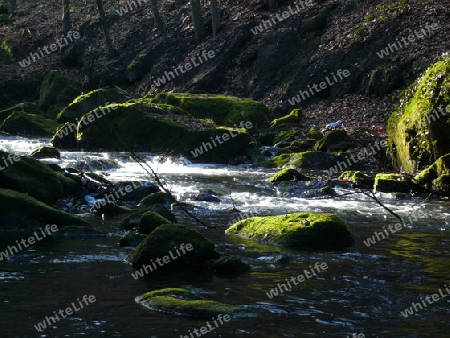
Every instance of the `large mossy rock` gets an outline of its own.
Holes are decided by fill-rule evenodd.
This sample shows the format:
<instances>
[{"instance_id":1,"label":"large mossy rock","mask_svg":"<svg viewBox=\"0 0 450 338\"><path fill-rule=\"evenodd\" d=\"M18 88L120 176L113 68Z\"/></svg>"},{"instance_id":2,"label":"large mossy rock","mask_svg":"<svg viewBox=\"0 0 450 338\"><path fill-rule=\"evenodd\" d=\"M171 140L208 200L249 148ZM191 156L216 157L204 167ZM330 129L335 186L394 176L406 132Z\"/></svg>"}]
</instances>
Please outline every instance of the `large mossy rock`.
<instances>
[{"instance_id":1,"label":"large mossy rock","mask_svg":"<svg viewBox=\"0 0 450 338\"><path fill-rule=\"evenodd\" d=\"M227 315L231 318L255 316L254 314L243 308L226 304L211 300L207 300L202 297L182 288L167 288L148 292L135 298L135 301L148 309L173 315L199 319L209 319L217 316L221 314L222 316Z\"/></svg>"},{"instance_id":2,"label":"large mossy rock","mask_svg":"<svg viewBox=\"0 0 450 338\"><path fill-rule=\"evenodd\" d=\"M162 103L178 107L186 111L195 117L203 119L210 119L219 125L233 127L243 121L249 121L253 123L253 128L260 127L266 124L265 120L269 113L269 109L262 103L246 98L240 98L231 96L204 94L176 93L162 93L158 94L145 96L151 102Z\"/></svg>"},{"instance_id":3,"label":"large mossy rock","mask_svg":"<svg viewBox=\"0 0 450 338\"><path fill-rule=\"evenodd\" d=\"M275 157L271 160L277 167L288 166L293 166L297 168L310 169L327 169L335 165L339 159L339 157L335 155L323 152L315 151L307 151L309 152L304 152L288 154L283 154Z\"/></svg>"},{"instance_id":4,"label":"large mossy rock","mask_svg":"<svg viewBox=\"0 0 450 338\"><path fill-rule=\"evenodd\" d=\"M177 153L185 156L194 161L214 163L227 163L238 155L244 155L251 141L248 131L244 128L237 129L222 127L217 127L193 117L178 108L166 105L159 105L146 103L141 100L134 100L137 102L131 102L106 106L105 110L111 109L107 119L104 117L89 119L93 112L86 114L78 124L78 146L86 150L104 150L115 151L130 148L136 151L144 151L158 153ZM217 136L221 136L221 142L213 141ZM227 135L227 141L223 135Z\"/></svg>"},{"instance_id":5,"label":"large mossy rock","mask_svg":"<svg viewBox=\"0 0 450 338\"><path fill-rule=\"evenodd\" d=\"M412 181L429 192L436 192L446 197L450 197L450 154L441 157L415 177Z\"/></svg>"},{"instance_id":6,"label":"large mossy rock","mask_svg":"<svg viewBox=\"0 0 450 338\"><path fill-rule=\"evenodd\" d=\"M375 178L374 189L376 192L391 193L399 192L404 193L410 193L414 186L413 182L402 174L392 174L378 173Z\"/></svg>"},{"instance_id":7,"label":"large mossy rock","mask_svg":"<svg viewBox=\"0 0 450 338\"><path fill-rule=\"evenodd\" d=\"M30 230L39 228L49 224L56 224L60 228L68 226L73 226L90 227L88 223L81 219L72 215L55 209L26 194L12 190L0 188L0 229L26 229Z\"/></svg>"},{"instance_id":8,"label":"large mossy rock","mask_svg":"<svg viewBox=\"0 0 450 338\"><path fill-rule=\"evenodd\" d=\"M36 104L28 102L23 102L7 108L2 110L0 110L0 124L12 113L16 111L20 112L24 112L37 115L43 115L44 113Z\"/></svg>"},{"instance_id":9,"label":"large mossy rock","mask_svg":"<svg viewBox=\"0 0 450 338\"><path fill-rule=\"evenodd\" d=\"M14 135L17 135L31 137L51 137L55 133L59 126L59 124L51 120L47 119L40 115L31 114L24 112L15 111L6 118L0 126L0 131Z\"/></svg>"},{"instance_id":10,"label":"large mossy rock","mask_svg":"<svg viewBox=\"0 0 450 338\"><path fill-rule=\"evenodd\" d=\"M312 179L311 178L303 174L295 169L290 168L286 168L279 171L275 174L269 178L269 182L274 183L294 181L309 181Z\"/></svg>"},{"instance_id":11,"label":"large mossy rock","mask_svg":"<svg viewBox=\"0 0 450 338\"><path fill-rule=\"evenodd\" d=\"M274 216L254 217L242 220L234 224L226 230L226 234L239 236L267 243L285 246L300 249L304 249L313 247L334 248L342 248L354 245L354 239L353 235L346 224L337 216L333 214L323 213L297 213Z\"/></svg>"},{"instance_id":12,"label":"large mossy rock","mask_svg":"<svg viewBox=\"0 0 450 338\"><path fill-rule=\"evenodd\" d=\"M394 164L404 171L412 172L416 169L421 169L431 164L441 156L450 153L450 80L450 56L446 56L444 59L431 66L421 78L410 88L406 91L399 107L390 117L388 123L388 132L390 147L393 154Z\"/></svg>"},{"instance_id":13,"label":"large mossy rock","mask_svg":"<svg viewBox=\"0 0 450 338\"><path fill-rule=\"evenodd\" d=\"M61 173L53 171L49 166L29 156L24 156L18 157L15 155L18 160L8 166L4 169L0 171L0 188L11 189L26 193L35 198L48 204L52 204L59 198L78 192L81 188L80 182L68 177ZM1 151L0 152L1 163L9 158L13 158L14 155Z\"/></svg>"},{"instance_id":14,"label":"large mossy rock","mask_svg":"<svg viewBox=\"0 0 450 338\"><path fill-rule=\"evenodd\" d=\"M333 130L325 135L322 139L318 140L314 146L314 150L319 151L345 151L352 148L355 148L357 145L354 139L348 136L347 132L344 130Z\"/></svg>"},{"instance_id":15,"label":"large mossy rock","mask_svg":"<svg viewBox=\"0 0 450 338\"><path fill-rule=\"evenodd\" d=\"M136 248L127 256L127 261L135 267L140 267L145 264L151 264L152 260L166 256L171 252L173 255L177 256L175 248L179 248L181 244L191 244L193 248L162 267L175 268L180 268L201 267L207 260L219 258L219 254L215 249L215 245L198 232L182 225L166 224L158 227Z\"/></svg>"},{"instance_id":16,"label":"large mossy rock","mask_svg":"<svg viewBox=\"0 0 450 338\"><path fill-rule=\"evenodd\" d=\"M120 93L114 89L97 89L90 92L81 95L74 99L72 103L71 103L60 111L57 115L57 121L61 123L74 122L79 119L88 112L92 111L97 108L105 106L109 104L126 102L129 98L125 93Z\"/></svg>"}]
</instances>

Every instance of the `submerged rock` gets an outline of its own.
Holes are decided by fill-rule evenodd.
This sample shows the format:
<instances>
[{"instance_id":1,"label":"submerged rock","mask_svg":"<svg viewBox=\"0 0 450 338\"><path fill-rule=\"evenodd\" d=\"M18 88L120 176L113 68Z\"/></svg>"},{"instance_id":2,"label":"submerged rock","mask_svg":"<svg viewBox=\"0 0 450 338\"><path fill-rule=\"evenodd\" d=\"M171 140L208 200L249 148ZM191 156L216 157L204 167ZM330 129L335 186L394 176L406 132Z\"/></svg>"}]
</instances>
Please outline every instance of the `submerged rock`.
<instances>
[{"instance_id":1,"label":"submerged rock","mask_svg":"<svg viewBox=\"0 0 450 338\"><path fill-rule=\"evenodd\" d=\"M205 268L210 271L219 276L234 276L250 271L250 266L239 259L233 256L222 256L221 258L214 260L209 261L205 263Z\"/></svg>"},{"instance_id":2,"label":"submerged rock","mask_svg":"<svg viewBox=\"0 0 450 338\"><path fill-rule=\"evenodd\" d=\"M341 248L355 245L353 235L346 224L337 216L333 214L322 213L322 214L304 212L274 216L254 217L240 221L228 228L225 232L230 235L235 235L268 243L292 247L298 249L303 249L312 247Z\"/></svg>"},{"instance_id":3,"label":"submerged rock","mask_svg":"<svg viewBox=\"0 0 450 338\"><path fill-rule=\"evenodd\" d=\"M207 261L211 259L215 259L220 257L219 253L215 250L215 245L198 232L182 225L164 224L152 231L143 242L128 255L127 261L135 267L139 267L145 264L150 264L155 259L167 256L171 253L174 257L169 263L164 265L163 267L179 269L180 268L201 267ZM190 243L192 250L188 250L184 253L180 251L175 253L177 249L182 245L187 247Z\"/></svg>"},{"instance_id":4,"label":"submerged rock","mask_svg":"<svg viewBox=\"0 0 450 338\"><path fill-rule=\"evenodd\" d=\"M220 315L224 316L229 316L230 318L256 316L247 310L238 306L229 305L211 300L207 300L187 290L180 288L167 288L148 292L135 298L135 301L148 309L173 315L199 319L209 319L212 317Z\"/></svg>"}]
</instances>

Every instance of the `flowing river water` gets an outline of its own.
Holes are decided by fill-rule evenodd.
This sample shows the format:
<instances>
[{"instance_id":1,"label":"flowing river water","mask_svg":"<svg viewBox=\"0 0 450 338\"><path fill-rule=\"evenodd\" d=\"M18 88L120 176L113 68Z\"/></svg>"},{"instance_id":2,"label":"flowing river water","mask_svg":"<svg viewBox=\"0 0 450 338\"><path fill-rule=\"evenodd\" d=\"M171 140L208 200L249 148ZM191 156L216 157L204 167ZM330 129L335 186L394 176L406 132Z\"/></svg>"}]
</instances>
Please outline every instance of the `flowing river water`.
<instances>
[{"instance_id":1,"label":"flowing river water","mask_svg":"<svg viewBox=\"0 0 450 338\"><path fill-rule=\"evenodd\" d=\"M0 337L199 337L192 331L205 325L205 320L196 320L152 312L135 303L134 298L145 292L168 287L184 287L210 299L245 307L256 313L257 317L233 319L203 336L221 337L450 337L450 298L445 287L449 282L450 261L449 256L450 232L446 219L450 212L449 201L425 200L423 196L399 199L386 194L380 197L385 204L403 217L415 219L411 225L368 247L362 242L378 231L398 221L372 200L358 193L325 199L290 197L279 193L266 180L275 170L249 168L248 166L194 165L183 159L160 158L144 154L175 195L196 205L196 215L218 228L213 231L191 223L191 226L215 243L220 252L237 256L251 266L251 272L235 278L223 278L203 274L198 271L160 272L135 280L130 274L136 270L124 261L131 248L120 248L116 242L125 232L116 229L120 218L85 214L81 216L108 236L81 239L65 238L40 242L16 254L6 261L0 261ZM267 245L225 235L224 231L233 218L294 212L334 212L348 223L357 240L354 247L342 251L308 250L302 251ZM62 152L62 160L50 160L64 166L113 159L119 168L107 170L110 180L149 180L148 175L124 153L74 153ZM96 301L39 333L33 326L60 309L65 309L84 295L94 295ZM272 298L267 295L269 291L317 263L325 262L328 268L311 278ZM2 137L0 141L0 149L24 155L49 141ZM207 188L223 193L220 203L195 202L187 197ZM0 251L29 234L3 231L0 237ZM422 300L425 306L405 318L400 312ZM286 264L273 263L280 254L290 258ZM425 296L438 293L441 299L426 303ZM230 212L233 200L242 215Z\"/></svg>"}]
</instances>

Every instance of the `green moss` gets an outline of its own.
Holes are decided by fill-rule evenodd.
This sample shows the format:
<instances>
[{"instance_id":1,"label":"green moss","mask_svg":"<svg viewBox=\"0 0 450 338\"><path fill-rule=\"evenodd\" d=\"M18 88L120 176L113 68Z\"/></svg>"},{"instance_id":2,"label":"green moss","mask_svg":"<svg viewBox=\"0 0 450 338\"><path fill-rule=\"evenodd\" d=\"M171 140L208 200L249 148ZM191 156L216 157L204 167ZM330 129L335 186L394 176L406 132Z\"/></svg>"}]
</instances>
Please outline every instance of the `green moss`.
<instances>
[{"instance_id":1,"label":"green moss","mask_svg":"<svg viewBox=\"0 0 450 338\"><path fill-rule=\"evenodd\" d=\"M59 124L51 120L44 118L43 116L16 111L15 111L6 118L0 126L0 131L14 135L26 136L31 137L51 137L55 132L59 126Z\"/></svg>"},{"instance_id":2,"label":"green moss","mask_svg":"<svg viewBox=\"0 0 450 338\"><path fill-rule=\"evenodd\" d=\"M37 115L43 115L44 113L36 104L28 102L23 102L21 103L20 103L2 110L0 110L0 124L12 113L16 111L29 113Z\"/></svg>"},{"instance_id":3,"label":"green moss","mask_svg":"<svg viewBox=\"0 0 450 338\"><path fill-rule=\"evenodd\" d=\"M378 173L375 178L374 190L378 192L382 192L386 193L397 192L410 193L412 188L413 188L411 180L407 180L403 174L392 174Z\"/></svg>"},{"instance_id":4,"label":"green moss","mask_svg":"<svg viewBox=\"0 0 450 338\"><path fill-rule=\"evenodd\" d=\"M275 144L285 141L286 142L291 142L295 140L299 135L299 131L298 130L294 130L290 129L288 130L284 130L279 132L275 138L274 141Z\"/></svg>"},{"instance_id":5,"label":"green moss","mask_svg":"<svg viewBox=\"0 0 450 338\"><path fill-rule=\"evenodd\" d=\"M285 181L290 181L294 180L299 181L309 181L312 179L311 178L301 173L294 169L290 168L286 168L278 172L269 178L269 182L273 183Z\"/></svg>"},{"instance_id":6,"label":"green moss","mask_svg":"<svg viewBox=\"0 0 450 338\"><path fill-rule=\"evenodd\" d=\"M55 172L47 165L29 156L22 156L19 161L15 162L4 169L0 171L0 188L13 189L25 193L42 201L50 204L54 203L57 199L72 193L74 189L78 186L76 182L70 178L66 177L61 173ZM12 155L0 150L0 158L7 159Z\"/></svg>"},{"instance_id":7,"label":"green moss","mask_svg":"<svg viewBox=\"0 0 450 338\"><path fill-rule=\"evenodd\" d=\"M450 110L450 56L446 56L444 59L431 66L419 80L404 92L399 106L393 113L388 121L388 132L390 148L394 158L394 164L404 171L411 172L418 168L422 168L432 163L440 157L450 152L450 120L447 116Z\"/></svg>"},{"instance_id":8,"label":"green moss","mask_svg":"<svg viewBox=\"0 0 450 338\"><path fill-rule=\"evenodd\" d=\"M240 98L231 96L203 94L175 93L166 94L162 93L155 96L148 97L154 102L164 103L179 107L188 112L197 118L210 119L219 125L230 126L238 125L242 121L249 121L253 123L253 128L260 127L266 124L265 119L269 112L268 108L262 103L246 98Z\"/></svg>"},{"instance_id":9,"label":"green moss","mask_svg":"<svg viewBox=\"0 0 450 338\"><path fill-rule=\"evenodd\" d=\"M140 220L139 223L139 233L142 234L149 234L159 226L163 224L170 224L171 222L160 215L156 213L151 211L147 211L142 215Z\"/></svg>"},{"instance_id":10,"label":"green moss","mask_svg":"<svg viewBox=\"0 0 450 338\"><path fill-rule=\"evenodd\" d=\"M316 127L312 127L308 133L307 136L308 137L315 140L319 140L323 138L324 136Z\"/></svg>"},{"instance_id":11,"label":"green moss","mask_svg":"<svg viewBox=\"0 0 450 338\"><path fill-rule=\"evenodd\" d=\"M147 196L143 199L140 201L139 205L142 209L143 208L149 207L157 204L161 204L167 206L168 206L175 202L175 198L174 200L170 195L164 192L159 192L153 193Z\"/></svg>"},{"instance_id":12,"label":"green moss","mask_svg":"<svg viewBox=\"0 0 450 338\"><path fill-rule=\"evenodd\" d=\"M304 152L312 150L315 144L316 144L316 140L312 139L308 139L300 141L298 140L293 141L288 147L283 148L280 154L288 154L293 153Z\"/></svg>"},{"instance_id":13,"label":"green moss","mask_svg":"<svg viewBox=\"0 0 450 338\"><path fill-rule=\"evenodd\" d=\"M329 186L326 186L320 189L323 194L326 195L331 196L333 197L337 195L336 190Z\"/></svg>"},{"instance_id":14,"label":"green moss","mask_svg":"<svg viewBox=\"0 0 450 338\"><path fill-rule=\"evenodd\" d=\"M437 192L442 195L446 196L450 196L448 189L447 191L448 178L450 174L450 154L441 157L415 177L412 181L429 192L433 191Z\"/></svg>"},{"instance_id":15,"label":"green moss","mask_svg":"<svg viewBox=\"0 0 450 338\"><path fill-rule=\"evenodd\" d=\"M299 123L301 116L301 109L293 109L289 114L280 118L272 120L271 127L279 127L280 125L287 124L294 124Z\"/></svg>"},{"instance_id":16,"label":"green moss","mask_svg":"<svg viewBox=\"0 0 450 338\"><path fill-rule=\"evenodd\" d=\"M70 214L57 210L45 204L26 194L12 190L0 188L0 229L18 228L27 229L37 229L49 224L56 224L60 229L66 226L90 226L87 222Z\"/></svg>"},{"instance_id":17,"label":"green moss","mask_svg":"<svg viewBox=\"0 0 450 338\"><path fill-rule=\"evenodd\" d=\"M151 310L179 316L184 316L201 319L208 319L215 316L228 314L232 317L249 316L251 313L242 308L210 300L206 300L184 289L174 288L170 288L166 289L158 290L146 293L135 298L136 302Z\"/></svg>"},{"instance_id":18,"label":"green moss","mask_svg":"<svg viewBox=\"0 0 450 338\"><path fill-rule=\"evenodd\" d=\"M370 177L360 171L345 171L340 175L339 179L345 181L350 181L359 185L366 188L373 187L375 181L374 177Z\"/></svg>"},{"instance_id":19,"label":"green moss","mask_svg":"<svg viewBox=\"0 0 450 338\"><path fill-rule=\"evenodd\" d=\"M226 234L232 234L259 241L301 249L312 247L345 247L354 245L354 237L345 223L337 216L333 214L297 213L275 216L255 217L246 219L238 222L226 230Z\"/></svg>"},{"instance_id":20,"label":"green moss","mask_svg":"<svg viewBox=\"0 0 450 338\"><path fill-rule=\"evenodd\" d=\"M74 99L73 102L61 110L57 115L57 121L61 123L74 122L78 119L79 121L83 115L105 105L115 108L114 103L119 103L124 102L130 98L125 95L113 89L97 89L81 95ZM108 102L112 104L108 105Z\"/></svg>"},{"instance_id":21,"label":"green moss","mask_svg":"<svg viewBox=\"0 0 450 338\"><path fill-rule=\"evenodd\" d=\"M164 224L152 231L143 242L128 255L127 259L133 266L138 267L144 264L150 264L151 260L168 255L170 250L175 255L174 247L178 247L182 244L191 244L194 250L188 251L169 264L164 266L168 268L189 268L193 266L201 266L208 260L218 258L219 256L215 249L215 245L198 232L182 225Z\"/></svg>"},{"instance_id":22,"label":"green moss","mask_svg":"<svg viewBox=\"0 0 450 338\"><path fill-rule=\"evenodd\" d=\"M286 154L279 155L273 158L272 161L277 167L289 165L297 168L312 169L327 169L335 165L340 158L334 155L322 152L314 151L309 151L307 152L302 152L298 153Z\"/></svg>"}]
</instances>

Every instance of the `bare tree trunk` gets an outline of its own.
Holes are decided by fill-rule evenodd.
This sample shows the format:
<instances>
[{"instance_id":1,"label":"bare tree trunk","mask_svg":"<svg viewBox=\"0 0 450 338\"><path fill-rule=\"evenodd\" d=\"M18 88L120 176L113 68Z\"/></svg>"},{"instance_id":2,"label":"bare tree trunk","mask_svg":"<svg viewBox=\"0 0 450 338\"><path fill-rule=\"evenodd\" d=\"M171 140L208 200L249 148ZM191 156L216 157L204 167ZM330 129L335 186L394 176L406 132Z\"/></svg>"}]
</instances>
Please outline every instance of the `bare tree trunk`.
<instances>
[{"instance_id":1,"label":"bare tree trunk","mask_svg":"<svg viewBox=\"0 0 450 338\"><path fill-rule=\"evenodd\" d=\"M71 27L70 18L70 0L63 0L63 6L62 25L62 34L66 37Z\"/></svg>"},{"instance_id":2,"label":"bare tree trunk","mask_svg":"<svg viewBox=\"0 0 450 338\"><path fill-rule=\"evenodd\" d=\"M96 0L96 2L100 16L100 19L103 31L105 36L107 48L108 48L109 54L110 57L114 57L116 55L116 51L114 49L110 35L107 25L106 21L106 17L103 6L102 1L103 0Z\"/></svg>"},{"instance_id":3,"label":"bare tree trunk","mask_svg":"<svg viewBox=\"0 0 450 338\"><path fill-rule=\"evenodd\" d=\"M191 0L191 5L193 22L194 26L195 34L197 41L200 41L205 34L205 28L204 23L202 17L200 0Z\"/></svg>"},{"instance_id":4,"label":"bare tree trunk","mask_svg":"<svg viewBox=\"0 0 450 338\"><path fill-rule=\"evenodd\" d=\"M278 6L278 0L268 0L269 6L270 11L274 11Z\"/></svg>"},{"instance_id":5,"label":"bare tree trunk","mask_svg":"<svg viewBox=\"0 0 450 338\"><path fill-rule=\"evenodd\" d=\"M158 7L157 0L151 0L151 5L155 21L157 28L164 36L166 33L166 28L162 19L159 12Z\"/></svg>"},{"instance_id":6,"label":"bare tree trunk","mask_svg":"<svg viewBox=\"0 0 450 338\"><path fill-rule=\"evenodd\" d=\"M213 37L216 37L217 29L219 28L220 24L220 16L218 11L217 0L211 0L211 15L212 25Z\"/></svg>"}]
</instances>

